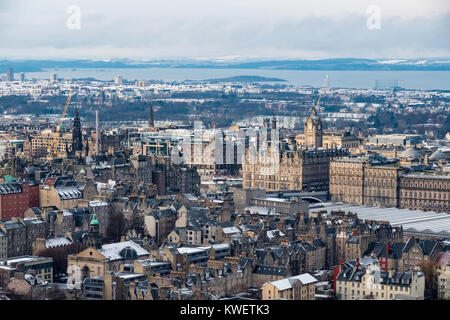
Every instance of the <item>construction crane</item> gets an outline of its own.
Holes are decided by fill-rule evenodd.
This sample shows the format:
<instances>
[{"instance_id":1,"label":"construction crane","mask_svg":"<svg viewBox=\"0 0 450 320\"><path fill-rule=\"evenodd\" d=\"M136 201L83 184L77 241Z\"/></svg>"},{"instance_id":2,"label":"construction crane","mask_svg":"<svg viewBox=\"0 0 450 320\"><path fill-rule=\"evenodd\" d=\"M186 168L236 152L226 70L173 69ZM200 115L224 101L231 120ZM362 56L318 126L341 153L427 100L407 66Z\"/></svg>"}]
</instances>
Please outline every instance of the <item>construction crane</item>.
<instances>
[{"instance_id":1,"label":"construction crane","mask_svg":"<svg viewBox=\"0 0 450 320\"><path fill-rule=\"evenodd\" d=\"M72 94L69 94L66 104L61 116L58 124L56 128L56 135L54 135L52 145L53 152L53 156L56 157L57 155L57 150L56 146L57 142L58 134L63 124L63 121L69 106L71 100Z\"/></svg>"},{"instance_id":2,"label":"construction crane","mask_svg":"<svg viewBox=\"0 0 450 320\"><path fill-rule=\"evenodd\" d=\"M314 108L317 113L318 109L317 109L318 107L321 99L322 93L324 88L328 86L328 74L327 74L324 80L321 90L320 90L318 99L314 107Z\"/></svg>"}]
</instances>

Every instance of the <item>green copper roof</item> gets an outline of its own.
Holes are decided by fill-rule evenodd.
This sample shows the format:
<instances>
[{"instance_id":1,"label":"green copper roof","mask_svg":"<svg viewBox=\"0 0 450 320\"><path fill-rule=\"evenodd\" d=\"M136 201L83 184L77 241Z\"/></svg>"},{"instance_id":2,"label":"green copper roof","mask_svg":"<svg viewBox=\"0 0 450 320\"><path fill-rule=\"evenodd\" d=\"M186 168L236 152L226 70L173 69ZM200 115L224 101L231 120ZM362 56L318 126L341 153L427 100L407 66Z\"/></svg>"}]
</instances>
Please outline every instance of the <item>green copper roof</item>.
<instances>
[{"instance_id":1,"label":"green copper roof","mask_svg":"<svg viewBox=\"0 0 450 320\"><path fill-rule=\"evenodd\" d=\"M5 182L11 182L16 180L16 178L10 175L5 175L4 178Z\"/></svg>"},{"instance_id":2,"label":"green copper roof","mask_svg":"<svg viewBox=\"0 0 450 320\"><path fill-rule=\"evenodd\" d=\"M95 213L94 213L91 219L90 224L91 225L99 225L99 221L98 221Z\"/></svg>"}]
</instances>

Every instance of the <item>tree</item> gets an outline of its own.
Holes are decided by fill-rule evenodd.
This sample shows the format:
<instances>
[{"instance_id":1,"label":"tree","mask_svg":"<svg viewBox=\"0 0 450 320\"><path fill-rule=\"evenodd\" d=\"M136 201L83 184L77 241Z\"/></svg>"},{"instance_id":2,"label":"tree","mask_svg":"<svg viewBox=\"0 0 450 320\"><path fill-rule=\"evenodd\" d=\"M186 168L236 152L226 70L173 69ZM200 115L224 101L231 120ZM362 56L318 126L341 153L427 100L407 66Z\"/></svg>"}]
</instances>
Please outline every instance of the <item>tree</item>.
<instances>
[{"instance_id":1,"label":"tree","mask_svg":"<svg viewBox=\"0 0 450 320\"><path fill-rule=\"evenodd\" d=\"M425 274L425 294L433 299L437 299L437 290L438 274L436 270L436 266L437 266L436 262L428 261L423 261L418 265L420 266L420 270Z\"/></svg>"},{"instance_id":2,"label":"tree","mask_svg":"<svg viewBox=\"0 0 450 320\"><path fill-rule=\"evenodd\" d=\"M130 218L127 222L126 230L125 234L129 231L133 231L134 230L137 235L139 235L143 236L145 232L144 220L144 216L141 214L137 213L133 213Z\"/></svg>"},{"instance_id":3,"label":"tree","mask_svg":"<svg viewBox=\"0 0 450 320\"><path fill-rule=\"evenodd\" d=\"M67 262L68 255L72 254L76 254L87 248L86 244L82 243L72 243L71 245L60 247L46 248L41 250L36 253L37 256L44 257L51 257L53 260L53 273L56 274L66 273L68 265Z\"/></svg>"},{"instance_id":4,"label":"tree","mask_svg":"<svg viewBox=\"0 0 450 320\"><path fill-rule=\"evenodd\" d=\"M109 208L108 219L109 220L106 232L106 238L108 242L119 242L121 238L126 232L126 223L124 215L122 211L117 205L111 204Z\"/></svg>"}]
</instances>

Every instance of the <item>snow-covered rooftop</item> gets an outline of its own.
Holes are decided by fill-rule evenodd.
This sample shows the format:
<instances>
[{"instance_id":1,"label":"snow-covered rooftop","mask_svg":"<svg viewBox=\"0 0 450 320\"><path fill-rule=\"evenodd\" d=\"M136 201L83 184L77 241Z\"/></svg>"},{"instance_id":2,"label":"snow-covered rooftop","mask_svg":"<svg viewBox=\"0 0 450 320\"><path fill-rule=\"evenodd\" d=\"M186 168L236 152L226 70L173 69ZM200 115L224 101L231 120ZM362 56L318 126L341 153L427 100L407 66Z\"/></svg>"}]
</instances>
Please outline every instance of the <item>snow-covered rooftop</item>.
<instances>
[{"instance_id":1,"label":"snow-covered rooftop","mask_svg":"<svg viewBox=\"0 0 450 320\"><path fill-rule=\"evenodd\" d=\"M119 242L110 244L103 245L101 249L99 249L99 252L110 260L120 260L123 258L120 254L121 251L127 247L129 247L135 250L138 257L142 256L149 255L149 253L141 247L134 242L130 240L130 241Z\"/></svg>"},{"instance_id":2,"label":"snow-covered rooftop","mask_svg":"<svg viewBox=\"0 0 450 320\"><path fill-rule=\"evenodd\" d=\"M73 244L72 243L72 241L66 237L58 237L60 238L47 239L45 243L45 246L48 248L59 247L69 245Z\"/></svg>"},{"instance_id":3,"label":"snow-covered rooftop","mask_svg":"<svg viewBox=\"0 0 450 320\"><path fill-rule=\"evenodd\" d=\"M359 219L381 221L387 221L393 226L403 226L404 231L423 233L438 234L446 236L450 235L450 215L446 213L439 213L431 211L414 210L394 208L386 208L363 206L354 205L339 203L325 203L318 205L314 205L310 207L310 213L316 213L320 211L325 211L329 214L333 211L340 211L356 213Z\"/></svg>"},{"instance_id":4,"label":"snow-covered rooftop","mask_svg":"<svg viewBox=\"0 0 450 320\"><path fill-rule=\"evenodd\" d=\"M308 284L313 283L319 281L311 275L307 273L306 273L304 274L303 274L288 278L279 280L277 281L271 282L274 286L278 288L279 292L280 291L288 289L291 289L295 282L299 281L303 284Z\"/></svg>"},{"instance_id":5,"label":"snow-covered rooftop","mask_svg":"<svg viewBox=\"0 0 450 320\"><path fill-rule=\"evenodd\" d=\"M234 227L230 227L224 228L222 229L225 234L228 234L241 233L241 230L237 227L236 227L232 226Z\"/></svg>"}]
</instances>

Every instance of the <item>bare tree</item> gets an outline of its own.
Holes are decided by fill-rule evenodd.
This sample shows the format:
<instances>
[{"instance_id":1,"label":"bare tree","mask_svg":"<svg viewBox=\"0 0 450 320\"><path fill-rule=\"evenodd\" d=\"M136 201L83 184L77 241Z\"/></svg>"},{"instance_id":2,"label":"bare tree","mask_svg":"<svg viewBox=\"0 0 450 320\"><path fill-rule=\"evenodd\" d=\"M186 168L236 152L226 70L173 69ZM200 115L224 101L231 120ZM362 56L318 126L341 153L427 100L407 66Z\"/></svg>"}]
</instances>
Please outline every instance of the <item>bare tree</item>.
<instances>
[{"instance_id":1,"label":"bare tree","mask_svg":"<svg viewBox=\"0 0 450 320\"><path fill-rule=\"evenodd\" d=\"M144 220L144 216L141 214L137 213L133 213L127 222L126 231L126 232L134 230L137 235L139 235L143 236L145 232Z\"/></svg>"},{"instance_id":2,"label":"bare tree","mask_svg":"<svg viewBox=\"0 0 450 320\"><path fill-rule=\"evenodd\" d=\"M53 270L54 274L66 273L68 267L67 262L68 255L72 254L76 254L87 248L86 244L82 243L74 243L67 246L60 247L48 248L43 249L36 253L37 256L44 257L51 257L53 260Z\"/></svg>"},{"instance_id":3,"label":"bare tree","mask_svg":"<svg viewBox=\"0 0 450 320\"><path fill-rule=\"evenodd\" d=\"M122 210L112 203L109 208L108 219L109 220L106 232L106 240L109 242L119 242L121 238L126 232L126 221Z\"/></svg>"},{"instance_id":4,"label":"bare tree","mask_svg":"<svg viewBox=\"0 0 450 320\"><path fill-rule=\"evenodd\" d=\"M438 274L436 270L436 262L428 261L422 261L419 265L422 272L424 273L425 277L425 291L426 295L431 297L432 299L436 299L437 297L437 282Z\"/></svg>"}]
</instances>

